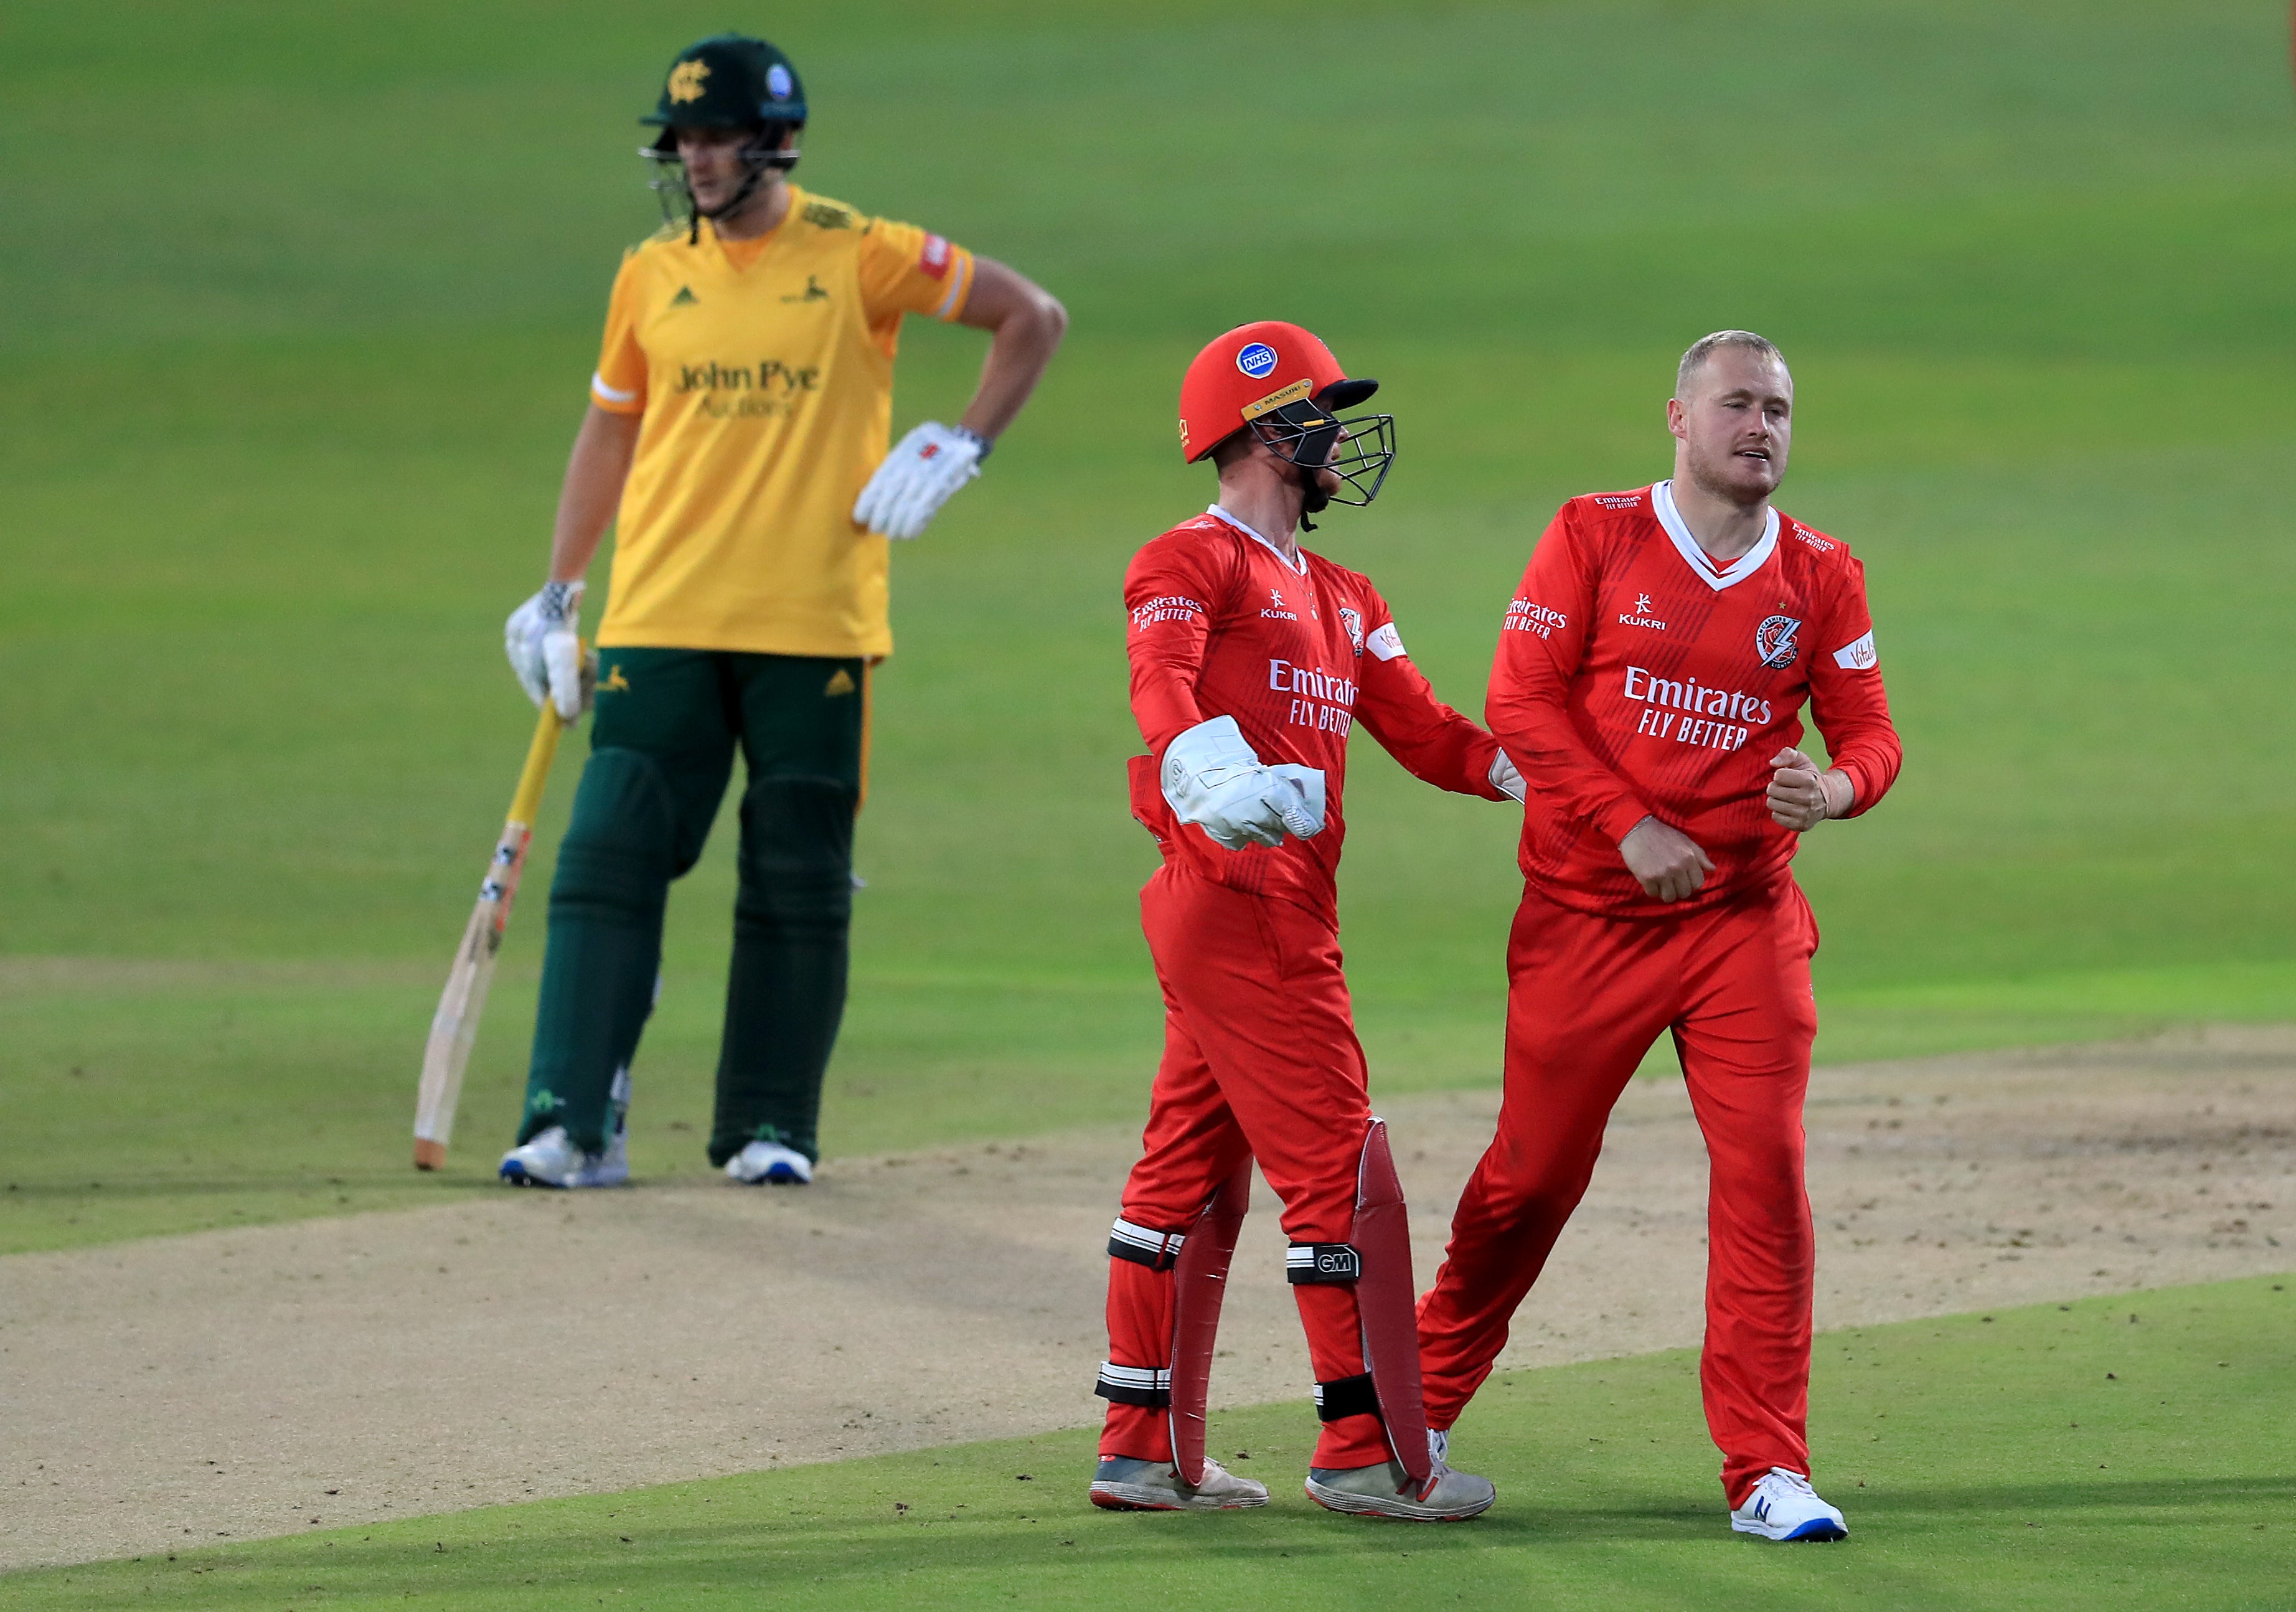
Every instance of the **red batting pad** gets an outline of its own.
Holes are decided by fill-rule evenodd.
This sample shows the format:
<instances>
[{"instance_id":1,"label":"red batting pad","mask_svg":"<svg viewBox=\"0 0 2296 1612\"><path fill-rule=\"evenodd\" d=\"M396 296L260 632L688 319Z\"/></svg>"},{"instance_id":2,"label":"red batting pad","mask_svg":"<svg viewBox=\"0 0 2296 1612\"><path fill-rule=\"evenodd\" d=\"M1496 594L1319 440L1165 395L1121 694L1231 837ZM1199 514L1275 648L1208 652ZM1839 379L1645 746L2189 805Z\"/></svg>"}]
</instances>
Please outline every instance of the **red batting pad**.
<instances>
[{"instance_id":1,"label":"red batting pad","mask_svg":"<svg viewBox=\"0 0 2296 1612\"><path fill-rule=\"evenodd\" d=\"M1356 1286L1365 1364L1371 1374L1391 1452L1423 1494L1431 1476L1423 1394L1406 1208L1383 1122L1374 1118L1366 1135L1361 1163L1352 1240L1361 1259L1362 1273Z\"/></svg>"},{"instance_id":2,"label":"red batting pad","mask_svg":"<svg viewBox=\"0 0 2296 1612\"><path fill-rule=\"evenodd\" d=\"M1250 1199L1252 1162L1248 1155L1227 1181L1216 1191L1188 1231L1174 1269L1174 1335L1169 1394L1170 1437L1175 1465L1184 1483L1200 1485L1204 1475L1209 1377L1227 1275Z\"/></svg>"}]
</instances>

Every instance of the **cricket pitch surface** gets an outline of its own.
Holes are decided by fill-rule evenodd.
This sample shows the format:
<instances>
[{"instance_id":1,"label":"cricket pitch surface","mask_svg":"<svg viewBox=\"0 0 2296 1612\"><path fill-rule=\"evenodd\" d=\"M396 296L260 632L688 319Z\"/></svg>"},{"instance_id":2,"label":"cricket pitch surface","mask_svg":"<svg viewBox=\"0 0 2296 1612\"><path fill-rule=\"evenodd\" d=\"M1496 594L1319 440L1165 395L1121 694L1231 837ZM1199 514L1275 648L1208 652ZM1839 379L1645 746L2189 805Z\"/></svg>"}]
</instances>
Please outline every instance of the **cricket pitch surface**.
<instances>
[{"instance_id":1,"label":"cricket pitch surface","mask_svg":"<svg viewBox=\"0 0 2296 1612\"><path fill-rule=\"evenodd\" d=\"M829 1163L809 1190L666 1186L578 1194L514 1193L449 1205L0 1258L0 1492L9 1493L0 1571L1076 1426L1096 1420L1107 1230L1136 1138L1107 1131ZM2185 1031L2146 1041L1824 1069L1814 1075L1808 1114L1820 1329L2296 1268L2296 1025ZM1635 1082L1612 1119L1591 1192L1522 1312L1501 1367L1553 1364L1696 1344L1702 1333L1705 1160L1679 1080ZM1310 1374L1286 1285L1275 1202L1260 1186L1239 1250L1214 1378L1215 1405L1307 1399ZM1385 1105L1412 1209L1418 1284L1431 1282L1455 1197L1491 1133L1496 1092L1419 1095Z\"/></svg>"}]
</instances>

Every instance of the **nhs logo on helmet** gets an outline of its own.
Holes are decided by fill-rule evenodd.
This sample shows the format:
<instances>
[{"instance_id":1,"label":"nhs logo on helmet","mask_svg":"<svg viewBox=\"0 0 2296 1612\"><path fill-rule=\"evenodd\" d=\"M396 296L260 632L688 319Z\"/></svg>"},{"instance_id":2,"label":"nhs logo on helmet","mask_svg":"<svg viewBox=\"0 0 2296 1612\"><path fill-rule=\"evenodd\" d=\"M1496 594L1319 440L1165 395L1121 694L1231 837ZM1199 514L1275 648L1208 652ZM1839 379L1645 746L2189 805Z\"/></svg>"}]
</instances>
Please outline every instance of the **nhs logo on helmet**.
<instances>
[{"instance_id":1,"label":"nhs logo on helmet","mask_svg":"<svg viewBox=\"0 0 2296 1612\"><path fill-rule=\"evenodd\" d=\"M1236 366L1245 375L1255 380L1264 379L1275 370L1278 363L1278 355L1271 346L1263 342L1253 342L1243 347L1236 356Z\"/></svg>"}]
</instances>

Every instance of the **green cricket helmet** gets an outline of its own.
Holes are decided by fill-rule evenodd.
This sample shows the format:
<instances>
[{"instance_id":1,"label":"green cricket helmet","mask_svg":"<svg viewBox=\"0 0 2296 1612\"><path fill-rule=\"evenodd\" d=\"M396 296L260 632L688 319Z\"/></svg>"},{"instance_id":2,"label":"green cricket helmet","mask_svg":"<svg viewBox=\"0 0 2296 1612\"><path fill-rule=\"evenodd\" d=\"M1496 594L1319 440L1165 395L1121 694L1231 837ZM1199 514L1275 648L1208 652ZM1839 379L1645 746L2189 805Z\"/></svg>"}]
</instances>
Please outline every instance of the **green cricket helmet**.
<instances>
[{"instance_id":1,"label":"green cricket helmet","mask_svg":"<svg viewBox=\"0 0 2296 1612\"><path fill-rule=\"evenodd\" d=\"M698 239L699 218L731 214L745 203L769 171L792 169L801 154L794 138L808 115L803 87L786 55L767 41L726 33L701 40L680 53L668 70L655 111L639 120L662 132L639 153L655 165L655 177L649 183L660 199L666 221L688 226L689 239ZM745 181L728 201L704 212L694 198L677 150L676 132L679 127L750 130L753 136L743 151Z\"/></svg>"},{"instance_id":2,"label":"green cricket helmet","mask_svg":"<svg viewBox=\"0 0 2296 1612\"><path fill-rule=\"evenodd\" d=\"M654 112L639 121L664 130L653 150L675 151L672 131L679 127L742 128L777 125L803 126L808 114L802 85L786 54L767 41L733 33L706 38L683 50L670 66Z\"/></svg>"}]
</instances>

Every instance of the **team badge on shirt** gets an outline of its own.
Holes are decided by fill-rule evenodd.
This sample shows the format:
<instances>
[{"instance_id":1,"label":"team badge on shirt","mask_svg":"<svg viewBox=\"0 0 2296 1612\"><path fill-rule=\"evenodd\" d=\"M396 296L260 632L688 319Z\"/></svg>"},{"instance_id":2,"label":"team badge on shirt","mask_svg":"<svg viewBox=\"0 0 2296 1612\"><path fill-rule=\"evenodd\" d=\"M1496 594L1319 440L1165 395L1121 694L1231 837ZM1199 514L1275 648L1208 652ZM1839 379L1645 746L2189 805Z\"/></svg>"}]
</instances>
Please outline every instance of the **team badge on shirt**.
<instances>
[{"instance_id":1,"label":"team badge on shirt","mask_svg":"<svg viewBox=\"0 0 2296 1612\"><path fill-rule=\"evenodd\" d=\"M1756 649L1761 665L1771 670L1784 670L1792 666L1799 657L1798 633L1801 624L1800 620L1784 615L1770 615L1760 623L1756 633Z\"/></svg>"},{"instance_id":2,"label":"team badge on shirt","mask_svg":"<svg viewBox=\"0 0 2296 1612\"><path fill-rule=\"evenodd\" d=\"M1351 607L1343 606L1337 612L1355 653L1360 656L1365 646L1365 637L1361 613Z\"/></svg>"}]
</instances>

